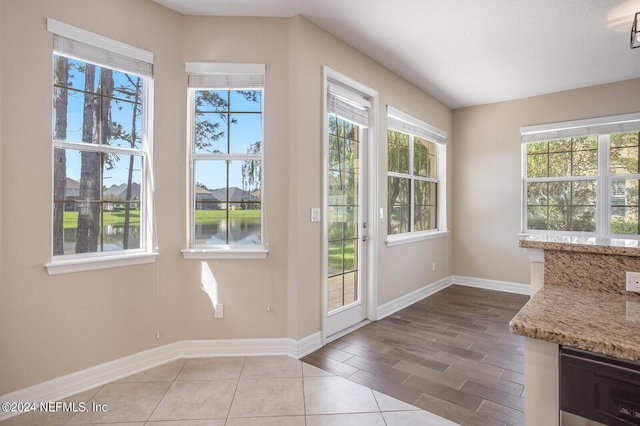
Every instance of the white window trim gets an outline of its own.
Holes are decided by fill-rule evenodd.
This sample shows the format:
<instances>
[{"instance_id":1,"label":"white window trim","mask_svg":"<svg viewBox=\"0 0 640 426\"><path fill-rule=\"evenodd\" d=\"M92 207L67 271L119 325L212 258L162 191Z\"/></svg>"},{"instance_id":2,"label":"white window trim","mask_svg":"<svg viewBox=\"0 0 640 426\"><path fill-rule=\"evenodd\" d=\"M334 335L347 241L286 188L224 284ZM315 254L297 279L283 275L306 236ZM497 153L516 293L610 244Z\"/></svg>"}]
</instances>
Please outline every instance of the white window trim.
<instances>
[{"instance_id":1,"label":"white window trim","mask_svg":"<svg viewBox=\"0 0 640 426\"><path fill-rule=\"evenodd\" d=\"M199 248L186 249L180 250L185 259L204 260L210 259L227 260L231 259L246 260L250 260L254 259L258 260L267 258L268 250L264 248L260 249L245 249L247 248L229 246L229 248L209 249L197 249Z\"/></svg>"},{"instance_id":2,"label":"white window trim","mask_svg":"<svg viewBox=\"0 0 640 426\"><path fill-rule=\"evenodd\" d=\"M191 80L187 92L188 111L187 118L187 198L187 212L186 249L180 250L185 259L200 260L217 259L215 260L235 259L240 260L265 259L268 254L268 238L266 212L264 172L265 159L264 128L265 64L231 63L187 62L184 67ZM262 244L250 245L194 245L194 220L195 216L194 189L194 163L196 159L258 159L262 160L261 195L261 222ZM200 154L194 155L193 148L195 121L195 91L200 90L208 90L259 89L264 93L261 100L263 150L262 154Z\"/></svg>"},{"instance_id":3,"label":"white window trim","mask_svg":"<svg viewBox=\"0 0 640 426\"><path fill-rule=\"evenodd\" d=\"M153 130L153 74L141 75L143 83L143 123L141 149L137 150L124 147L99 147L84 143L52 140L52 151L56 148L63 148L140 155L143 159L143 188L141 188L141 204L145 218L141 225L141 241L144 241L144 248L137 249L52 256L51 262L44 264L48 274L54 275L152 263L158 258L157 238L155 226L155 209L152 150ZM96 48L112 52L150 64L151 73L154 60L154 53L51 19L47 17L47 30L57 36L65 37ZM107 64L95 64L108 67L119 71L130 72ZM89 62L84 58L78 56L78 60ZM53 230L53 202L51 214ZM50 250L53 254L53 245ZM60 53L64 56L70 55Z\"/></svg>"},{"instance_id":4,"label":"white window trim","mask_svg":"<svg viewBox=\"0 0 640 426\"><path fill-rule=\"evenodd\" d=\"M55 275L95 270L154 263L158 256L158 252L140 251L132 251L131 252L114 254L105 254L101 253L83 257L78 257L63 259L56 259L49 263L45 264L45 266L49 275ZM77 256L82 256L85 254L78 254Z\"/></svg>"},{"instance_id":5,"label":"white window trim","mask_svg":"<svg viewBox=\"0 0 640 426\"><path fill-rule=\"evenodd\" d=\"M436 149L436 169L437 179L421 178L417 180L434 181L438 182L437 205L437 229L421 231L413 231L397 234L387 234L385 245L389 247L427 240L446 237L448 234L446 214L446 146L447 132L395 108L391 106L387 106L388 125L387 130L399 131L413 136L417 136L435 143ZM387 171L387 176L395 176L409 179L413 182L414 174L403 174ZM413 228L413 213L414 207L412 198L411 203L411 225ZM410 163L413 161L413 152L410 152ZM409 164L412 170L413 165Z\"/></svg>"},{"instance_id":6,"label":"white window trim","mask_svg":"<svg viewBox=\"0 0 640 426\"><path fill-rule=\"evenodd\" d=\"M611 190L610 183L612 179L640 179L640 174L618 175L610 176L610 133L624 133L640 131L640 112L618 115L521 127L521 231L520 236L535 235L554 237L563 237L592 238L599 241L604 241L612 239L640 239L640 234L611 234L611 207L609 201L611 197ZM592 180L596 182L596 232L570 231L536 230L527 228L527 183L532 182L557 181L579 181L582 180ZM598 144L598 176L535 178L527 178L527 145L531 143L579 137L595 136Z\"/></svg>"},{"instance_id":7,"label":"white window trim","mask_svg":"<svg viewBox=\"0 0 640 426\"><path fill-rule=\"evenodd\" d=\"M439 230L432 230L428 231L420 231L412 233L394 234L388 235L385 242L387 247L391 247L401 245L427 240L435 239L439 238L443 238L447 236L449 232L446 230L441 231Z\"/></svg>"}]
</instances>

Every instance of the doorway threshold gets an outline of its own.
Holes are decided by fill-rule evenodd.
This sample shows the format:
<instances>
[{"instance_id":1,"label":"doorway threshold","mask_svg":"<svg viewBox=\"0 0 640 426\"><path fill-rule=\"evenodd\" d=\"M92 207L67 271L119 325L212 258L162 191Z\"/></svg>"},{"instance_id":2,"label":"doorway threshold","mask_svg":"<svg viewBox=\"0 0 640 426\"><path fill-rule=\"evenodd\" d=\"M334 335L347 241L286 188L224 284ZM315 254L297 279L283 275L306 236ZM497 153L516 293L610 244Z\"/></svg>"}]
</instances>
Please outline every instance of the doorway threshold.
<instances>
[{"instance_id":1,"label":"doorway threshold","mask_svg":"<svg viewBox=\"0 0 640 426\"><path fill-rule=\"evenodd\" d=\"M371 320L366 319L352 326L331 335L326 337L324 343L327 344L348 334L372 322L371 321Z\"/></svg>"}]
</instances>

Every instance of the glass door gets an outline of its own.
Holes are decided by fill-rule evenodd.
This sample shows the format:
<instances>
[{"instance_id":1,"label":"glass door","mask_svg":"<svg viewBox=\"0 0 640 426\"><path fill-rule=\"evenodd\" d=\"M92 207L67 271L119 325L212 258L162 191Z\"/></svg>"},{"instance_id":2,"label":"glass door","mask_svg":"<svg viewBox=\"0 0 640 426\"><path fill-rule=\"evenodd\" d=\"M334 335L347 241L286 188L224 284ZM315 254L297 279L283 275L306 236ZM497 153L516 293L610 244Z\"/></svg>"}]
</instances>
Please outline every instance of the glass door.
<instances>
[{"instance_id":1,"label":"glass door","mask_svg":"<svg viewBox=\"0 0 640 426\"><path fill-rule=\"evenodd\" d=\"M325 336L329 336L346 329L364 320L366 315L364 286L365 257L365 252L361 247L367 241L365 217L363 209L364 189L364 145L366 128L330 113L328 119L329 124L328 135L327 205L328 209L327 226L327 290Z\"/></svg>"}]
</instances>

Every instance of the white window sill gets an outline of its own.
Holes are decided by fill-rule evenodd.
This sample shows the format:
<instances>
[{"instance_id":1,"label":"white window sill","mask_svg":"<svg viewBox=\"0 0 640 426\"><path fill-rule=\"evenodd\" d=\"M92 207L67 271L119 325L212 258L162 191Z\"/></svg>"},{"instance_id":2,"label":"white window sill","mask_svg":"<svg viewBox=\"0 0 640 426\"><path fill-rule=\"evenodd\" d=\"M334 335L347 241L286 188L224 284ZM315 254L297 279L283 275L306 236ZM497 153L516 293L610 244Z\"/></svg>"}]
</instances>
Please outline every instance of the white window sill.
<instances>
[{"instance_id":1,"label":"white window sill","mask_svg":"<svg viewBox=\"0 0 640 426\"><path fill-rule=\"evenodd\" d=\"M147 264L155 262L158 256L158 252L134 252L136 253L116 254L108 254L92 255L84 257L72 257L60 259L55 259L45 265L49 275L54 275L95 270L119 267L137 265Z\"/></svg>"},{"instance_id":2,"label":"white window sill","mask_svg":"<svg viewBox=\"0 0 640 426\"><path fill-rule=\"evenodd\" d=\"M204 248L200 249L196 248L181 250L184 258L189 259L203 260L216 259L224 260L233 259L247 260L256 259L266 259L268 253L267 249L261 247L252 249L223 247L225 248Z\"/></svg>"},{"instance_id":3,"label":"white window sill","mask_svg":"<svg viewBox=\"0 0 640 426\"><path fill-rule=\"evenodd\" d=\"M448 235L448 231L430 231L418 233L409 233L392 235L388 235L386 242L387 247L391 247L415 242L420 241L446 237Z\"/></svg>"}]
</instances>

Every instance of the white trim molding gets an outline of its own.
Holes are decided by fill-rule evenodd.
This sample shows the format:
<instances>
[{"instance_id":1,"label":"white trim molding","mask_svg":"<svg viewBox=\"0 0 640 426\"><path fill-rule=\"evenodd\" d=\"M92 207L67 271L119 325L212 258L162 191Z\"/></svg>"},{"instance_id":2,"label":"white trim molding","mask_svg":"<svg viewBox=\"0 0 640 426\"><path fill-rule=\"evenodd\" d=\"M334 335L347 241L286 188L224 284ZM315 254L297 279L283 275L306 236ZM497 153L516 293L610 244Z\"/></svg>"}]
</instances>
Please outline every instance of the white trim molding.
<instances>
[{"instance_id":1,"label":"white trim molding","mask_svg":"<svg viewBox=\"0 0 640 426\"><path fill-rule=\"evenodd\" d=\"M381 319L409 306L450 286L453 282L450 276L425 286L406 295L378 307L377 310L377 318Z\"/></svg>"},{"instance_id":2,"label":"white trim molding","mask_svg":"<svg viewBox=\"0 0 640 426\"><path fill-rule=\"evenodd\" d=\"M451 276L452 284L455 284L464 286L484 289L524 295L531 295L531 286L528 284L516 283L501 281L477 278L453 275Z\"/></svg>"},{"instance_id":3,"label":"white trim molding","mask_svg":"<svg viewBox=\"0 0 640 426\"><path fill-rule=\"evenodd\" d=\"M181 358L215 357L228 356L253 356L286 355L298 359L322 347L321 333L317 332L298 341L288 338L211 340L188 340L175 342L140 352L111 361L0 396L2 402L28 402L38 404L42 402L57 401L102 385L162 364ZM21 414L0 411L0 421Z\"/></svg>"},{"instance_id":4,"label":"white trim molding","mask_svg":"<svg viewBox=\"0 0 640 426\"><path fill-rule=\"evenodd\" d=\"M66 259L59 259L60 255L45 265L49 275L54 275L103 269L146 264L157 262L158 252L137 251L139 252L117 254L97 255L82 257L81 255L70 257Z\"/></svg>"}]
</instances>

